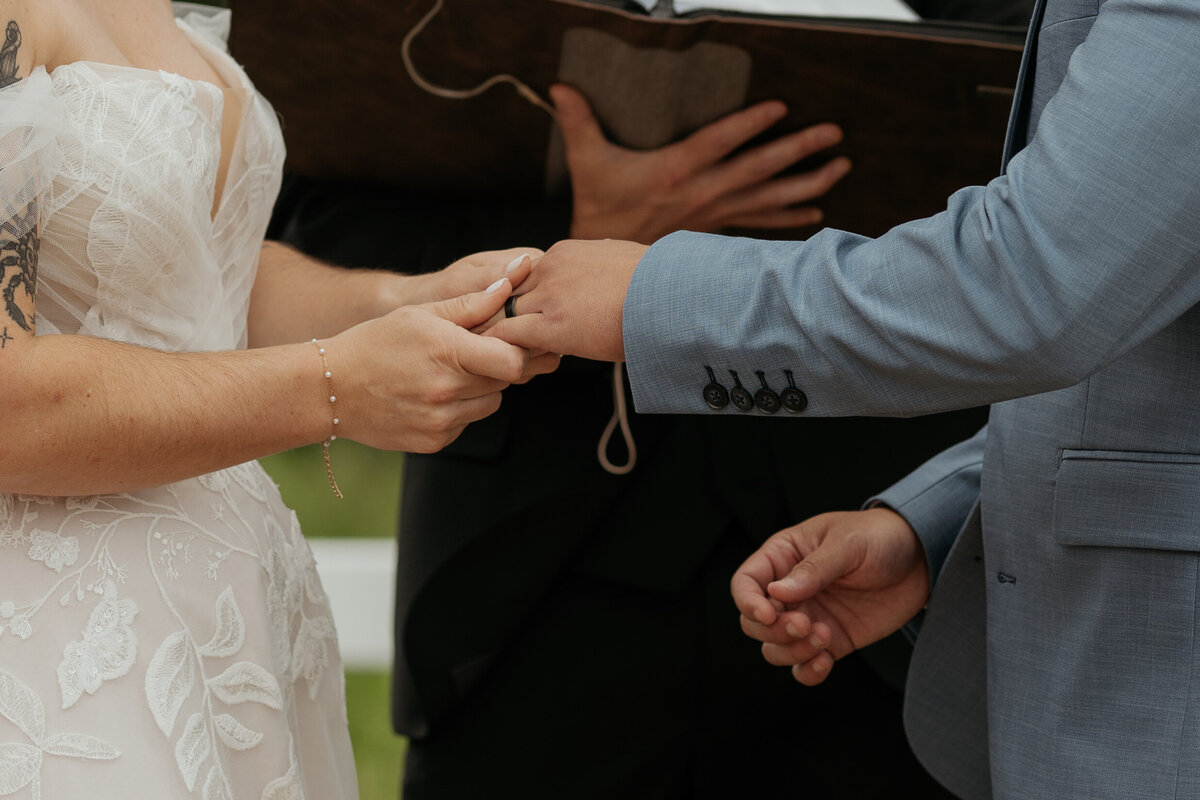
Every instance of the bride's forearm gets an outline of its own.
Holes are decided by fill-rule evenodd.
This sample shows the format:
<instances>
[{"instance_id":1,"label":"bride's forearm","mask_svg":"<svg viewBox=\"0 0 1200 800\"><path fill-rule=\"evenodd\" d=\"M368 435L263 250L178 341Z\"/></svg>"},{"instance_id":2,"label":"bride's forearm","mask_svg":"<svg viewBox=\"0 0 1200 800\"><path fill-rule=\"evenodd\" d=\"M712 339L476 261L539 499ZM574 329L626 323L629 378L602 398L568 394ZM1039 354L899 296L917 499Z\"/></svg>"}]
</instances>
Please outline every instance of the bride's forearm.
<instances>
[{"instance_id":1,"label":"bride's forearm","mask_svg":"<svg viewBox=\"0 0 1200 800\"><path fill-rule=\"evenodd\" d=\"M0 408L4 408L4 443L0 448L0 492L52 495L83 495L126 491L175 481L323 439L330 431L331 419L319 354L309 342L253 351L173 354L81 336L53 335L34 338L4 361L4 374L0 386Z\"/></svg>"},{"instance_id":2,"label":"bride's forearm","mask_svg":"<svg viewBox=\"0 0 1200 800\"><path fill-rule=\"evenodd\" d=\"M380 316L402 305L422 301L413 277L380 270L345 269L323 263L279 242L265 242L261 251L259 267L252 294L248 323L250 347L260 347L303 341L314 336L323 337L331 336L368 319Z\"/></svg>"},{"instance_id":3,"label":"bride's forearm","mask_svg":"<svg viewBox=\"0 0 1200 800\"><path fill-rule=\"evenodd\" d=\"M267 241L262 250L257 278L252 293L248 323L250 347L260 347L334 335L364 321L377 318L402 306L440 301L480 291L506 276L515 285L527 274L532 259L540 255L540 251L521 247L471 254L436 272L409 276L381 270L345 269L324 264L280 243Z\"/></svg>"},{"instance_id":4,"label":"bride's forearm","mask_svg":"<svg viewBox=\"0 0 1200 800\"><path fill-rule=\"evenodd\" d=\"M555 367L558 358L529 360L529 353L496 339L468 332L501 312L512 285L501 279L487 292L477 292L440 304L404 306L321 340L325 358L310 341L247 350L210 353L168 353L79 335L13 336L0 349L0 420L0 492L66 496L118 492L172 482L324 439L336 430L339 435L380 449L432 452L454 440L466 425L497 410L505 386Z\"/></svg>"}]
</instances>

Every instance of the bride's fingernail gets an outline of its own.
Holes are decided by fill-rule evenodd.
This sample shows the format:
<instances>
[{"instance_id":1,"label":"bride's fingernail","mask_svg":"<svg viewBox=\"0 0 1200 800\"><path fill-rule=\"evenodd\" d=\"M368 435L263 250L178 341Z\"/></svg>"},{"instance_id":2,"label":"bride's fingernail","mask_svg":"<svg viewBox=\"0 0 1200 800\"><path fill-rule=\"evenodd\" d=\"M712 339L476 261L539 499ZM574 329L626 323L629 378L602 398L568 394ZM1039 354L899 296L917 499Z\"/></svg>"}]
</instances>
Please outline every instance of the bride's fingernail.
<instances>
[{"instance_id":1,"label":"bride's fingernail","mask_svg":"<svg viewBox=\"0 0 1200 800\"><path fill-rule=\"evenodd\" d=\"M522 255L518 256L508 263L505 269L505 274L509 274L518 268L526 257L523 253Z\"/></svg>"},{"instance_id":2,"label":"bride's fingernail","mask_svg":"<svg viewBox=\"0 0 1200 800\"><path fill-rule=\"evenodd\" d=\"M485 294L491 294L500 289L502 285L506 282L507 278L501 278L496 281L492 284L485 290Z\"/></svg>"}]
</instances>

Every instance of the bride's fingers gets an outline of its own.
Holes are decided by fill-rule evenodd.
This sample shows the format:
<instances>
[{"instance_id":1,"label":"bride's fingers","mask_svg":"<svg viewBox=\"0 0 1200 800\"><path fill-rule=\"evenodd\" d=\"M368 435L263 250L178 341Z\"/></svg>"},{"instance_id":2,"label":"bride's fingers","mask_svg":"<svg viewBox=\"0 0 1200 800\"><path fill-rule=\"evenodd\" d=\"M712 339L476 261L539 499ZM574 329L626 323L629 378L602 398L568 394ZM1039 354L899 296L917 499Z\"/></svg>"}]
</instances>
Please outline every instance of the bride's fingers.
<instances>
[{"instance_id":1,"label":"bride's fingers","mask_svg":"<svg viewBox=\"0 0 1200 800\"><path fill-rule=\"evenodd\" d=\"M504 272L504 277L508 277L512 285L515 287L521 284L528 276L532 268L532 257L540 255L540 251L532 251L532 252L520 254L515 257L506 264Z\"/></svg>"},{"instance_id":2,"label":"bride's fingers","mask_svg":"<svg viewBox=\"0 0 1200 800\"><path fill-rule=\"evenodd\" d=\"M456 440L468 424L490 415L499 408L501 401L501 392L496 391L478 397L440 404L433 410L433 416L428 418L428 423L414 433L410 445L406 448L409 452L424 453L436 452Z\"/></svg>"},{"instance_id":3,"label":"bride's fingers","mask_svg":"<svg viewBox=\"0 0 1200 800\"><path fill-rule=\"evenodd\" d=\"M460 330L456 336L457 340L455 353L459 367L472 375L491 378L506 384L516 382L523 376L528 360L526 351L495 338L479 336Z\"/></svg>"}]
</instances>

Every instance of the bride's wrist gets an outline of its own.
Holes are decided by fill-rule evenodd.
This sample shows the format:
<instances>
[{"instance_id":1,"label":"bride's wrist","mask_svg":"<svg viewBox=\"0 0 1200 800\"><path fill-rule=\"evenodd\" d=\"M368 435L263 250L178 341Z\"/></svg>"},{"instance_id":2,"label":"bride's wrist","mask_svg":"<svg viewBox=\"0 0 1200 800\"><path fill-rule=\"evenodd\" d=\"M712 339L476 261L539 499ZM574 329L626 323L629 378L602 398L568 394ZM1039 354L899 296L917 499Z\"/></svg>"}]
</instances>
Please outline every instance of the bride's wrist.
<instances>
[{"instance_id":1,"label":"bride's wrist","mask_svg":"<svg viewBox=\"0 0 1200 800\"><path fill-rule=\"evenodd\" d=\"M373 293L376 305L374 317L382 316L401 306L428 302L429 291L422 275L407 275L389 272L376 274L378 281Z\"/></svg>"}]
</instances>

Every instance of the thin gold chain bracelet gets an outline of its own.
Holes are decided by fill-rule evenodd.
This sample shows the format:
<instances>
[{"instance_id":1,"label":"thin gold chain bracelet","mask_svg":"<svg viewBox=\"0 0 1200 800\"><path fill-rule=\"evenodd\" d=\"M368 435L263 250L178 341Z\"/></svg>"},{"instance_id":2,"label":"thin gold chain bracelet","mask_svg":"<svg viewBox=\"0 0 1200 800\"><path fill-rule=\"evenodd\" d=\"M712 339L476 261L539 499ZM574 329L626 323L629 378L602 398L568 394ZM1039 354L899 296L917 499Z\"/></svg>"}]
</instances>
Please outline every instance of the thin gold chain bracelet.
<instances>
[{"instance_id":1,"label":"thin gold chain bracelet","mask_svg":"<svg viewBox=\"0 0 1200 800\"><path fill-rule=\"evenodd\" d=\"M316 348L321 359L323 372L326 383L332 418L331 430L329 435L322 443L322 453L330 487L334 495L339 499L343 499L343 495L336 481L332 467L329 448L332 442L338 438L336 432L340 423L336 408L336 395L334 391L332 373L328 365L325 348L314 337L311 342Z\"/></svg>"}]
</instances>

